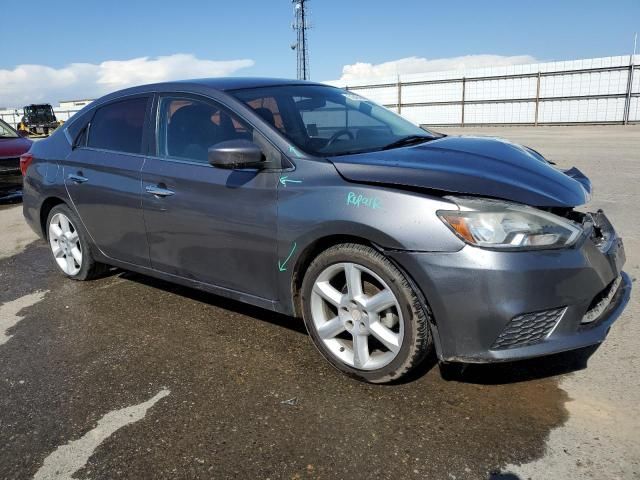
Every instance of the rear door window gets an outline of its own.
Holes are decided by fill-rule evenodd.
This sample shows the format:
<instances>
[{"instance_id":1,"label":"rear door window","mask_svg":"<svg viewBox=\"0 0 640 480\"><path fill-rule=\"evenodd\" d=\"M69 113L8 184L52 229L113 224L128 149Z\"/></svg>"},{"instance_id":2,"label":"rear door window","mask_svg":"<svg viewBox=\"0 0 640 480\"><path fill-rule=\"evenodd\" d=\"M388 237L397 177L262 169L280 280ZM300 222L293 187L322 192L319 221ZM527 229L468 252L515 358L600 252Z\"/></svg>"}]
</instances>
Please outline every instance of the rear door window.
<instances>
[{"instance_id":1,"label":"rear door window","mask_svg":"<svg viewBox=\"0 0 640 480\"><path fill-rule=\"evenodd\" d=\"M139 154L143 153L143 136L146 114L148 109L149 97L138 97L120 101L98 108L90 124L87 145L88 147L128 153Z\"/></svg>"}]
</instances>

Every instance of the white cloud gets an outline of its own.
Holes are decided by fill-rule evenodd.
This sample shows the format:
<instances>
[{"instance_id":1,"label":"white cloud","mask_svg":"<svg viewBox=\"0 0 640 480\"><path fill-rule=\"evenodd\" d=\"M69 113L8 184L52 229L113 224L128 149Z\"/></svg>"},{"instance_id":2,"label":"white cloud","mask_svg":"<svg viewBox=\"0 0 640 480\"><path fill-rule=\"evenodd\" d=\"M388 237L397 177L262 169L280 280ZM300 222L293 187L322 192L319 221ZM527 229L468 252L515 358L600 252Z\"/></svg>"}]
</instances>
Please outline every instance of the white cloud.
<instances>
[{"instance_id":1,"label":"white cloud","mask_svg":"<svg viewBox=\"0 0 640 480\"><path fill-rule=\"evenodd\" d=\"M356 80L375 79L386 77L392 77L405 74L435 72L451 70L464 70L476 68L533 63L538 61L530 55L508 56L482 54L484 55L471 55L437 59L429 59L422 57L409 57L378 64L365 63L361 62L344 66L342 75L339 81L343 83Z\"/></svg>"},{"instance_id":2,"label":"white cloud","mask_svg":"<svg viewBox=\"0 0 640 480\"><path fill-rule=\"evenodd\" d=\"M249 59L218 61L199 59L190 54L176 54L154 58L143 57L126 60L118 60L106 61L99 64L81 63L74 63L58 69L42 65L20 65L12 70L0 69L0 106L19 107L30 103L45 102L56 104L61 100L87 98L96 98L109 92L127 87L141 84L182 79L225 76L254 65L254 61Z\"/></svg>"}]
</instances>

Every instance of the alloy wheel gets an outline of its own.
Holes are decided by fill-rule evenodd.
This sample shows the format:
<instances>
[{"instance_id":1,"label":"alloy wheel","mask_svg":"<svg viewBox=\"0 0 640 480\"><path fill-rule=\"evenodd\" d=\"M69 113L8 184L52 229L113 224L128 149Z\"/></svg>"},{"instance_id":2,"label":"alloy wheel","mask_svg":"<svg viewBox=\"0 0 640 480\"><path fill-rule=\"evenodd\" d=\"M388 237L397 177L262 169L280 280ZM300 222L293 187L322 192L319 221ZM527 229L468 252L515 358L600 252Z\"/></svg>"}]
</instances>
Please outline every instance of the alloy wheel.
<instances>
[{"instance_id":1,"label":"alloy wheel","mask_svg":"<svg viewBox=\"0 0 640 480\"><path fill-rule=\"evenodd\" d=\"M50 247L54 257L58 265L64 273L70 276L74 276L78 274L82 266L82 249L78 232L73 224L65 214L61 213L57 213L51 218L48 231Z\"/></svg>"},{"instance_id":2,"label":"alloy wheel","mask_svg":"<svg viewBox=\"0 0 640 480\"><path fill-rule=\"evenodd\" d=\"M311 298L311 313L313 324L319 337L331 354L344 363L354 368L364 370L377 370L387 365L399 354L404 335L404 326L401 308L395 294L381 277L369 269L359 264L343 262L331 265L322 271L314 283Z\"/></svg>"}]
</instances>

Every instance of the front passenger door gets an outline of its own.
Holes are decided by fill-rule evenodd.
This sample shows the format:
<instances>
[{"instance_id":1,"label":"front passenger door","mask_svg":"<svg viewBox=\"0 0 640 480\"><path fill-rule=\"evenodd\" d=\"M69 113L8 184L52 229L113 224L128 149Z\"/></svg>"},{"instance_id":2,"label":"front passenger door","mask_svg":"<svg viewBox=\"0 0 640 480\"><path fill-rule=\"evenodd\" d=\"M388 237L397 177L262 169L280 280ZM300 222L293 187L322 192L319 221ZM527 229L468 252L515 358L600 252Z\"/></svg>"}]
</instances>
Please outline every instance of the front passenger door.
<instances>
[{"instance_id":1,"label":"front passenger door","mask_svg":"<svg viewBox=\"0 0 640 480\"><path fill-rule=\"evenodd\" d=\"M146 159L143 169L143 206L152 267L163 272L270 300L276 299L276 209L278 172L254 170L226 170L212 167L207 160L207 148L221 141L239 139L253 140L253 129L246 122L214 102L200 97L164 95L159 98L157 110L156 155Z\"/></svg>"}]
</instances>

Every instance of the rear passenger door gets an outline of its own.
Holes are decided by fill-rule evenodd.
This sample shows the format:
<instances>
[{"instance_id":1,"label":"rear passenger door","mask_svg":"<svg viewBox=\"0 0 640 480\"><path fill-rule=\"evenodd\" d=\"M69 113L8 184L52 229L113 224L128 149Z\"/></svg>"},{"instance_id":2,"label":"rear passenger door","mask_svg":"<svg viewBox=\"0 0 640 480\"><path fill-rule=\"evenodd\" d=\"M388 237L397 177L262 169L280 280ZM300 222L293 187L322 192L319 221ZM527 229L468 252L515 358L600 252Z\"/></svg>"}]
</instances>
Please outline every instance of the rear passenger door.
<instances>
[{"instance_id":1,"label":"rear passenger door","mask_svg":"<svg viewBox=\"0 0 640 480\"><path fill-rule=\"evenodd\" d=\"M75 146L63 165L65 184L71 199L86 229L95 243L105 255L117 260L142 266L149 266L148 247L144 225L141 201L141 176L147 132L146 124L152 104L150 95L140 95L117 100L97 108L90 121L79 134Z\"/></svg>"},{"instance_id":2,"label":"rear passenger door","mask_svg":"<svg viewBox=\"0 0 640 480\"><path fill-rule=\"evenodd\" d=\"M209 147L224 140L246 139L259 142L251 126L227 109L210 100L199 97L166 94L160 96L157 109L157 142L154 155L147 159L143 168L143 203L152 267L163 272L270 300L276 298L276 203L279 172L258 169L228 170L211 167L207 159ZM273 147L272 155L281 155Z\"/></svg>"}]
</instances>

